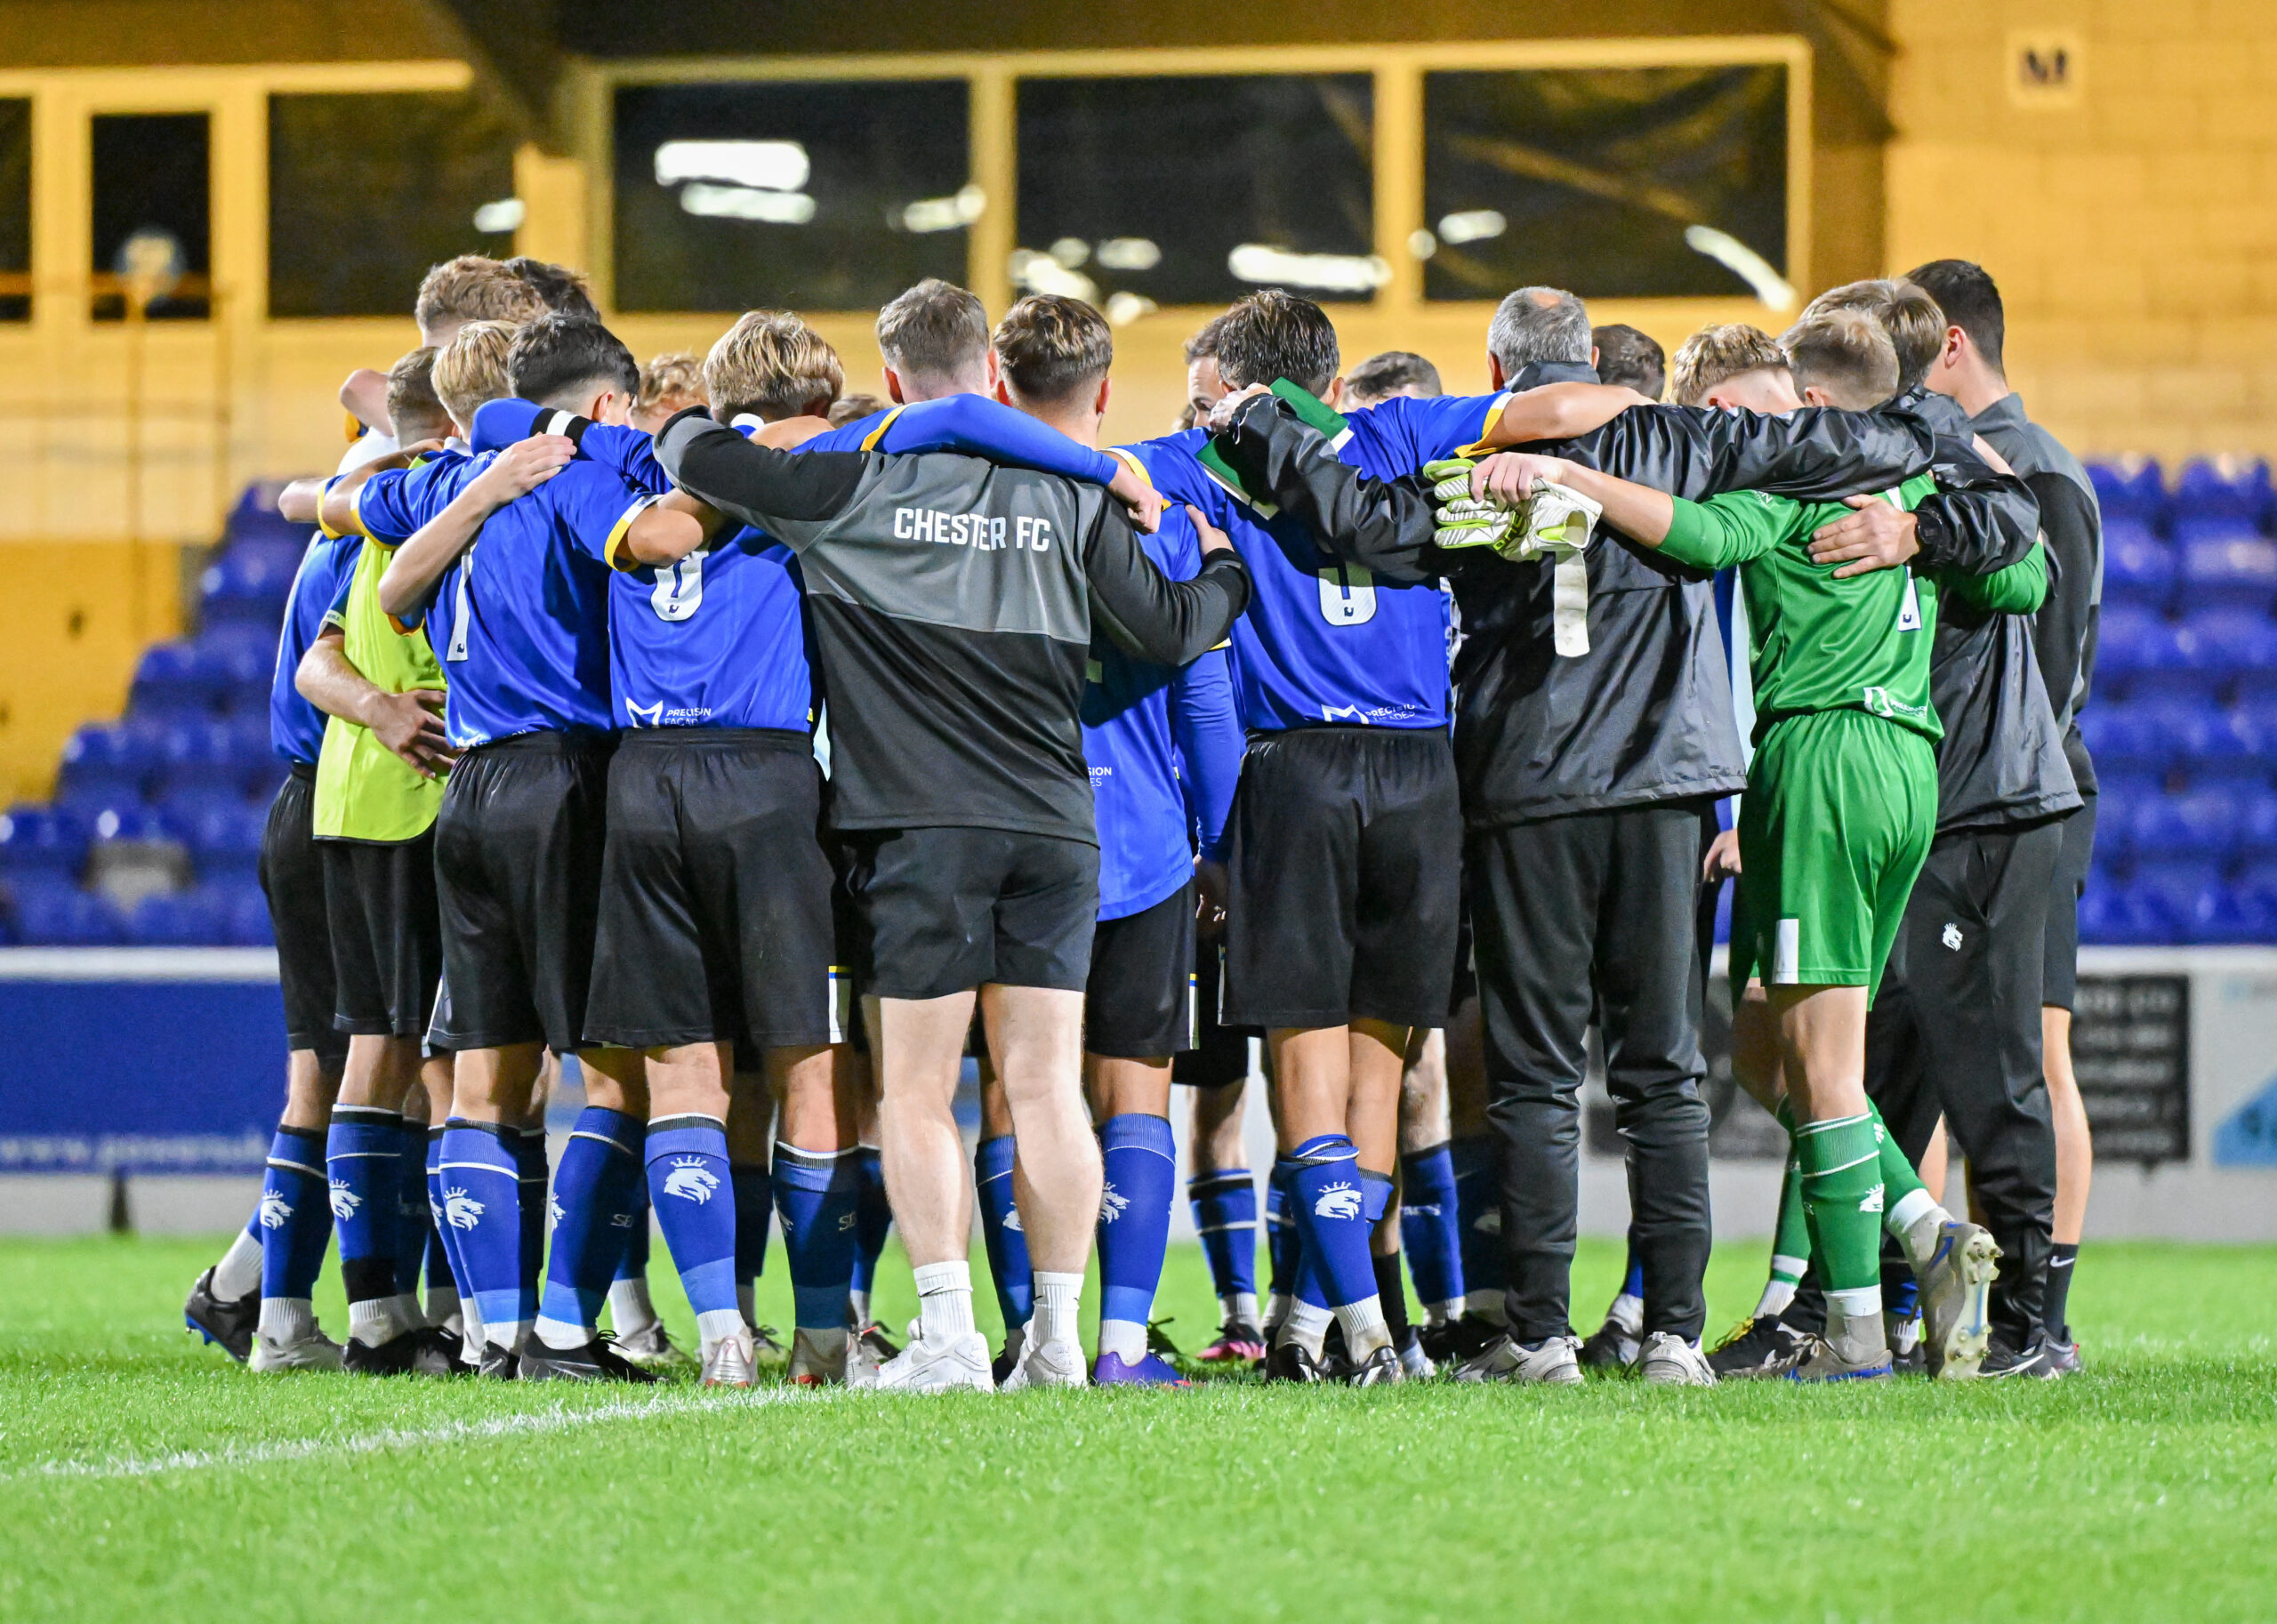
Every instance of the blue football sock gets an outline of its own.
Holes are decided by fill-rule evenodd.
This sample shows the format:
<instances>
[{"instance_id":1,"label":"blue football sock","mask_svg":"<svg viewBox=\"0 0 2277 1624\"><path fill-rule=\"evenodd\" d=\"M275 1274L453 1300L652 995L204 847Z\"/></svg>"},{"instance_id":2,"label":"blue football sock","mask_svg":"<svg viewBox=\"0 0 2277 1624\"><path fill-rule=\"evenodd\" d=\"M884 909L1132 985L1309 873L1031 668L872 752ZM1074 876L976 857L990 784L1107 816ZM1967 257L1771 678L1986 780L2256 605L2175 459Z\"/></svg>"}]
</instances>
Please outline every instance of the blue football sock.
<instances>
[{"instance_id":1,"label":"blue football sock","mask_svg":"<svg viewBox=\"0 0 2277 1624\"><path fill-rule=\"evenodd\" d=\"M628 1226L624 1244L618 1260L614 1278L617 1280L647 1280L651 1242L650 1204L645 1177L638 1191L638 1205L632 1223Z\"/></svg>"},{"instance_id":2,"label":"blue football sock","mask_svg":"<svg viewBox=\"0 0 2277 1624\"><path fill-rule=\"evenodd\" d=\"M1340 1307L1372 1298L1376 1294L1373 1267L1370 1255L1370 1225L1366 1215L1367 1194L1351 1139L1340 1134L1316 1136L1299 1146L1288 1159L1295 1164L1290 1184L1295 1218L1306 1254L1313 1259L1330 1307Z\"/></svg>"},{"instance_id":3,"label":"blue football sock","mask_svg":"<svg viewBox=\"0 0 2277 1624\"><path fill-rule=\"evenodd\" d=\"M1364 1218L1372 1226L1380 1221L1388 1211L1396 1186L1392 1175L1364 1169L1358 1169L1364 1200Z\"/></svg>"},{"instance_id":4,"label":"blue football sock","mask_svg":"<svg viewBox=\"0 0 2277 1624\"><path fill-rule=\"evenodd\" d=\"M1146 1330L1162 1274L1177 1183L1175 1141L1170 1122L1163 1117L1143 1113L1122 1113L1106 1120L1100 1131L1105 1190L1097 1235L1101 1296L1100 1351L1115 1352L1132 1363L1146 1355Z\"/></svg>"},{"instance_id":5,"label":"blue football sock","mask_svg":"<svg viewBox=\"0 0 2277 1624\"><path fill-rule=\"evenodd\" d=\"M856 1146L857 1199L856 1253L849 1285L849 1316L857 1322L857 1330L871 1322L870 1303L877 1263L882 1252L891 1225L891 1210L885 1187L879 1149L864 1145Z\"/></svg>"},{"instance_id":6,"label":"blue football sock","mask_svg":"<svg viewBox=\"0 0 2277 1624\"><path fill-rule=\"evenodd\" d=\"M1500 1147L1497 1136L1491 1133L1465 1136L1451 1142L1450 1150L1455 1189L1462 1282L1468 1299L1499 1298L1507 1285L1508 1267L1500 1225Z\"/></svg>"},{"instance_id":7,"label":"blue football sock","mask_svg":"<svg viewBox=\"0 0 2277 1624\"><path fill-rule=\"evenodd\" d=\"M780 1215L794 1298L794 1324L800 1329L817 1331L842 1329L857 1250L857 1216L860 1196L859 1151L838 1153L802 1151L779 1142L775 1146L772 1189Z\"/></svg>"},{"instance_id":8,"label":"blue football sock","mask_svg":"<svg viewBox=\"0 0 2277 1624\"><path fill-rule=\"evenodd\" d=\"M471 1298L489 1344L515 1349L529 1323L521 1282L523 1236L519 1130L499 1125L453 1119L446 1124L439 1166L446 1222L453 1230L463 1298Z\"/></svg>"},{"instance_id":9,"label":"blue football sock","mask_svg":"<svg viewBox=\"0 0 2277 1624\"><path fill-rule=\"evenodd\" d=\"M400 1113L372 1106L334 1105L326 1146L329 1200L339 1244L342 1278L351 1309L395 1294L396 1215L403 1121Z\"/></svg>"},{"instance_id":10,"label":"blue football sock","mask_svg":"<svg viewBox=\"0 0 2277 1624\"><path fill-rule=\"evenodd\" d=\"M1010 1134L980 1141L975 1151L975 1173L979 1214L987 1259L1007 1335L1026 1324L1033 1314L1034 1285L1032 1267L1014 1197L1015 1139Z\"/></svg>"},{"instance_id":11,"label":"blue football sock","mask_svg":"<svg viewBox=\"0 0 2277 1624\"><path fill-rule=\"evenodd\" d=\"M1628 1242L1626 1264L1621 1294L1642 1299L1644 1287L1643 1266L1637 1250L1632 1234Z\"/></svg>"},{"instance_id":12,"label":"blue football sock","mask_svg":"<svg viewBox=\"0 0 2277 1624\"><path fill-rule=\"evenodd\" d=\"M1402 1158L1402 1243L1418 1296L1428 1309L1459 1313L1464 1289L1456 1184L1451 1146L1444 1143Z\"/></svg>"},{"instance_id":13,"label":"blue football sock","mask_svg":"<svg viewBox=\"0 0 2277 1624\"><path fill-rule=\"evenodd\" d=\"M658 1119L650 1124L648 1136L647 1176L649 1200L704 1340L715 1340L740 1328L742 1321L736 1292L737 1192L729 1169L724 1122L712 1116L688 1114Z\"/></svg>"},{"instance_id":14,"label":"blue football sock","mask_svg":"<svg viewBox=\"0 0 2277 1624\"><path fill-rule=\"evenodd\" d=\"M1257 1243L1258 1210L1256 1186L1250 1169L1226 1170L1189 1178L1187 1189L1194 1220L1210 1266L1216 1295L1223 1306L1241 1298L1253 1298L1256 1291L1255 1258Z\"/></svg>"},{"instance_id":15,"label":"blue football sock","mask_svg":"<svg viewBox=\"0 0 2277 1624\"><path fill-rule=\"evenodd\" d=\"M1289 1197L1289 1183L1295 1169L1287 1158L1277 1158L1267 1177L1266 1211L1270 1295L1278 1298L1293 1294L1302 1249Z\"/></svg>"},{"instance_id":16,"label":"blue football sock","mask_svg":"<svg viewBox=\"0 0 2277 1624\"><path fill-rule=\"evenodd\" d=\"M547 1138L543 1125L504 1130L503 1139L516 1157L521 1246L518 1256L519 1286L521 1296L518 1320L526 1323L535 1319L539 1299L539 1283L544 1258L550 1208Z\"/></svg>"},{"instance_id":17,"label":"blue football sock","mask_svg":"<svg viewBox=\"0 0 2277 1624\"><path fill-rule=\"evenodd\" d=\"M427 1124L406 1121L398 1138L395 1283L398 1295L416 1298L432 1232L426 1187Z\"/></svg>"},{"instance_id":18,"label":"blue football sock","mask_svg":"<svg viewBox=\"0 0 2277 1624\"><path fill-rule=\"evenodd\" d=\"M333 1217L328 1202L324 1132L279 1128L273 1138L256 1218L262 1229L262 1298L309 1299L331 1238Z\"/></svg>"},{"instance_id":19,"label":"blue football sock","mask_svg":"<svg viewBox=\"0 0 2277 1624\"><path fill-rule=\"evenodd\" d=\"M551 1199L558 1212L535 1330L545 1346L567 1350L593 1340L599 1314L636 1207L635 1192L640 1179L644 1124L623 1113L590 1105L580 1113L554 1175Z\"/></svg>"},{"instance_id":20,"label":"blue football sock","mask_svg":"<svg viewBox=\"0 0 2277 1624\"><path fill-rule=\"evenodd\" d=\"M764 1164L732 1163L730 1172L736 1203L735 1275L739 1287L747 1287L762 1276L774 1204L768 1168Z\"/></svg>"},{"instance_id":21,"label":"blue football sock","mask_svg":"<svg viewBox=\"0 0 2277 1624\"><path fill-rule=\"evenodd\" d=\"M427 1193L436 1240L451 1287L463 1299L470 1294L458 1243L458 1230L446 1219L444 1186L441 1162L443 1142L447 1129L444 1124L436 1124L429 1130L426 1160ZM429 1282L430 1289L438 1284L430 1265Z\"/></svg>"}]
</instances>

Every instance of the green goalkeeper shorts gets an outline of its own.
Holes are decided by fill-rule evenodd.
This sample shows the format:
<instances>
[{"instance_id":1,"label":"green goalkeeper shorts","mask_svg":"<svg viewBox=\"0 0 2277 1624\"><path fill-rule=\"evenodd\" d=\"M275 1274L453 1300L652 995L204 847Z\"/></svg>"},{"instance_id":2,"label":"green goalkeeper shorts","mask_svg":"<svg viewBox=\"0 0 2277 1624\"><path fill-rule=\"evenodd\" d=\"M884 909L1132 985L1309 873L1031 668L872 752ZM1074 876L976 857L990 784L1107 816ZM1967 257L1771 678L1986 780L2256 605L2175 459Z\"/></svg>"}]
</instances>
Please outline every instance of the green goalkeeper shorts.
<instances>
[{"instance_id":1,"label":"green goalkeeper shorts","mask_svg":"<svg viewBox=\"0 0 2277 1624\"><path fill-rule=\"evenodd\" d=\"M1767 985L1865 985L1871 999L1895 938L1910 893L1929 851L1937 816L1938 784L1932 741L1921 734L1858 709L1794 714L1773 725L1753 758L1738 825L1742 866L1733 921L1730 981L1735 1001L1755 974Z\"/></svg>"}]
</instances>

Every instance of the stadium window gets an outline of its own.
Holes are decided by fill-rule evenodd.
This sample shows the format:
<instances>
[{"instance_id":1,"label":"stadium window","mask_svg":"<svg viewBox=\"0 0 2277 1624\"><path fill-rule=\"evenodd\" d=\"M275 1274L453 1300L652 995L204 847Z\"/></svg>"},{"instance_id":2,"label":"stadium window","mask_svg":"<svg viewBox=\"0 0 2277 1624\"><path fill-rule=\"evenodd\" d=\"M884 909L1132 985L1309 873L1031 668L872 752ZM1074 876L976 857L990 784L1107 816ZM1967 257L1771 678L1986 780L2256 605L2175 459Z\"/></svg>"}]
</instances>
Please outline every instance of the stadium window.
<instances>
[{"instance_id":1,"label":"stadium window","mask_svg":"<svg viewBox=\"0 0 2277 1624\"><path fill-rule=\"evenodd\" d=\"M269 314L277 318L398 316L406 312L420 278L430 265L465 252L510 256L522 207L514 196L514 133L479 97L457 92L271 95L269 101L270 201Z\"/></svg>"},{"instance_id":2,"label":"stadium window","mask_svg":"<svg viewBox=\"0 0 2277 1624\"><path fill-rule=\"evenodd\" d=\"M1373 247L1372 80L1367 74L1020 79L1018 85L1018 245L1010 270L1016 288L1083 296L1122 320L1160 305L1223 304L1263 286L1282 286L1327 301L1370 300L1389 274Z\"/></svg>"},{"instance_id":3,"label":"stadium window","mask_svg":"<svg viewBox=\"0 0 2277 1624\"><path fill-rule=\"evenodd\" d=\"M115 277L133 291L149 319L204 319L211 314L207 281L210 272L210 121L206 113L94 115L92 119L92 270L98 277ZM93 320L124 320L127 296L124 291L101 290L91 301Z\"/></svg>"},{"instance_id":4,"label":"stadium window","mask_svg":"<svg viewBox=\"0 0 2277 1624\"><path fill-rule=\"evenodd\" d=\"M31 306L28 280L31 266L31 101L28 99L0 99L0 321L21 322L29 320Z\"/></svg>"},{"instance_id":5,"label":"stadium window","mask_svg":"<svg viewBox=\"0 0 2277 1624\"><path fill-rule=\"evenodd\" d=\"M1551 285L1591 296L1758 296L1781 308L1792 299L1786 285L1788 123L1787 68L1772 63L1733 66L1428 73L1425 79L1425 221L1412 245L1425 262L1425 297L1443 301L1496 299L1518 285Z\"/></svg>"},{"instance_id":6,"label":"stadium window","mask_svg":"<svg viewBox=\"0 0 2277 1624\"><path fill-rule=\"evenodd\" d=\"M618 309L637 311L731 311L773 307L822 310L872 310L927 276L961 283L968 277L968 229L986 203L969 173L969 88L962 79L845 82L742 82L619 86L614 102L614 298Z\"/></svg>"}]
</instances>

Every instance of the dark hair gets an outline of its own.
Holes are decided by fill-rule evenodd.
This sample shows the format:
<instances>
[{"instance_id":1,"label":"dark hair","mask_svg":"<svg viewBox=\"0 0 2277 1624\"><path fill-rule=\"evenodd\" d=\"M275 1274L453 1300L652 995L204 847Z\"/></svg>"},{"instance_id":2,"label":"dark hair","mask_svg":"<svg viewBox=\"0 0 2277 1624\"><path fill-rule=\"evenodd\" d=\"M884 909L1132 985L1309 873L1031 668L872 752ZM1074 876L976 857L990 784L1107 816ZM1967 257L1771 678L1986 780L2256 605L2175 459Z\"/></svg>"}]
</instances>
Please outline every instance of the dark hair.
<instances>
[{"instance_id":1,"label":"dark hair","mask_svg":"<svg viewBox=\"0 0 2277 1624\"><path fill-rule=\"evenodd\" d=\"M430 429L439 426L444 436L449 433L450 415L436 391L432 374L439 350L432 347L421 347L406 353L390 368L388 375L387 406L398 444L409 444L432 436L406 431L406 422Z\"/></svg>"},{"instance_id":2,"label":"dark hair","mask_svg":"<svg viewBox=\"0 0 2277 1624\"><path fill-rule=\"evenodd\" d=\"M1200 359L1216 358L1220 335L1227 317L1222 314L1212 318L1189 338L1183 346L1183 359L1189 366Z\"/></svg>"},{"instance_id":3,"label":"dark hair","mask_svg":"<svg viewBox=\"0 0 2277 1624\"><path fill-rule=\"evenodd\" d=\"M876 322L876 339L886 364L898 372L948 379L985 362L990 340L985 309L978 296L965 288L929 277L909 288L881 309Z\"/></svg>"},{"instance_id":4,"label":"dark hair","mask_svg":"<svg viewBox=\"0 0 2277 1624\"><path fill-rule=\"evenodd\" d=\"M605 382L626 396L628 401L637 398L640 371L628 346L597 321L554 312L525 325L515 334L507 351L508 383L515 395L543 405L576 385Z\"/></svg>"},{"instance_id":5,"label":"dark hair","mask_svg":"<svg viewBox=\"0 0 2277 1624\"><path fill-rule=\"evenodd\" d=\"M526 256L516 256L502 262L502 268L531 287L550 311L599 323L600 315L590 294L589 285L580 274L563 266Z\"/></svg>"},{"instance_id":6,"label":"dark hair","mask_svg":"<svg viewBox=\"0 0 2277 1624\"><path fill-rule=\"evenodd\" d=\"M1372 356L1355 366L1347 375L1347 399L1355 406L1372 405L1405 391L1428 397L1441 396L1445 392L1436 366L1424 356L1412 352L1393 350Z\"/></svg>"},{"instance_id":7,"label":"dark hair","mask_svg":"<svg viewBox=\"0 0 2277 1624\"><path fill-rule=\"evenodd\" d=\"M1089 303L1064 295L1034 294L1019 299L996 327L993 340L1002 378L1011 394L1035 404L1059 402L1096 383L1111 368L1114 349L1111 332L1104 318Z\"/></svg>"},{"instance_id":8,"label":"dark hair","mask_svg":"<svg viewBox=\"0 0 2277 1624\"><path fill-rule=\"evenodd\" d=\"M1338 374L1340 354L1335 330L1322 307L1309 300L1276 289L1267 289L1239 300L1220 319L1216 355L1220 374L1230 390L1285 379L1317 396L1324 392Z\"/></svg>"},{"instance_id":9,"label":"dark hair","mask_svg":"<svg viewBox=\"0 0 2277 1624\"><path fill-rule=\"evenodd\" d=\"M1599 355L1596 369L1603 383L1626 385L1655 400L1661 398L1666 382L1666 358L1661 346L1648 334L1627 324L1610 324L1594 328L1591 339Z\"/></svg>"},{"instance_id":10,"label":"dark hair","mask_svg":"<svg viewBox=\"0 0 2277 1624\"><path fill-rule=\"evenodd\" d=\"M1990 367L2004 375L2005 316L2003 301L1996 282L1981 265L1963 260L1949 259L1928 262L1908 273L1904 280L1922 289L1936 302L1949 325L1960 327Z\"/></svg>"}]
</instances>

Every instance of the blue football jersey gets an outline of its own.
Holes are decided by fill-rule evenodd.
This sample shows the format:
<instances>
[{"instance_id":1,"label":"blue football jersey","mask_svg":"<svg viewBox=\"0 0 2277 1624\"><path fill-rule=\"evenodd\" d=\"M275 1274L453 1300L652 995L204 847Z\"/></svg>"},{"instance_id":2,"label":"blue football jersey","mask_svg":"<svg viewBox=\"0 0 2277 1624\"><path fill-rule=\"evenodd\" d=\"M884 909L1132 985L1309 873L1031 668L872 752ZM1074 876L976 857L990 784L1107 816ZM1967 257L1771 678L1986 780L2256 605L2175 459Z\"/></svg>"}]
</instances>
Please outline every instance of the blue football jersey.
<instances>
[{"instance_id":1,"label":"blue football jersey","mask_svg":"<svg viewBox=\"0 0 2277 1624\"><path fill-rule=\"evenodd\" d=\"M326 618L337 594L353 573L364 539L359 535L332 537L318 534L310 538L291 588L272 679L270 711L272 749L287 761L313 766L319 757L326 720L326 715L299 693L295 685L297 669L307 651L325 629Z\"/></svg>"},{"instance_id":2,"label":"blue football jersey","mask_svg":"<svg viewBox=\"0 0 2277 1624\"><path fill-rule=\"evenodd\" d=\"M636 514L655 499L599 463L580 460L489 517L474 542L441 577L425 618L430 639L447 674L447 731L453 746L464 749L529 732L614 728L609 655L610 553Z\"/></svg>"},{"instance_id":3,"label":"blue football jersey","mask_svg":"<svg viewBox=\"0 0 2277 1624\"><path fill-rule=\"evenodd\" d=\"M1227 533L1251 570L1252 599L1232 634L1234 676L1242 721L1251 731L1275 731L1335 723L1420 728L1445 727L1449 718L1445 600L1435 585L1377 583L1365 568L1344 564L1319 549L1307 527L1285 518L1266 518L1229 494L1204 471L1198 459L1209 436L1198 429L1130 446L1155 484L1172 502L1190 503Z\"/></svg>"},{"instance_id":4,"label":"blue football jersey","mask_svg":"<svg viewBox=\"0 0 2277 1624\"><path fill-rule=\"evenodd\" d=\"M1092 786L1100 856L1098 918L1104 921L1141 912L1176 892L1191 874L1194 855L1188 828L1199 825L1204 856L1218 856L1243 748L1223 649L1211 651L1181 671L1136 659L1104 637L1094 641L1082 706L1082 743ZM1189 580L1201 569L1199 542L1185 513L1171 508L1156 535L1140 538L1150 559L1170 580Z\"/></svg>"},{"instance_id":5,"label":"blue football jersey","mask_svg":"<svg viewBox=\"0 0 2277 1624\"><path fill-rule=\"evenodd\" d=\"M398 545L442 510L489 460L447 448L429 454L407 470L383 470L368 477L356 490L352 504L364 534Z\"/></svg>"},{"instance_id":6,"label":"blue football jersey","mask_svg":"<svg viewBox=\"0 0 2277 1624\"><path fill-rule=\"evenodd\" d=\"M1368 407L1343 414L1351 436L1340 452L1340 459L1377 478L1392 478L1416 472L1427 463L1453 455L1480 440L1510 397L1507 392L1479 396L1396 397Z\"/></svg>"}]
</instances>

